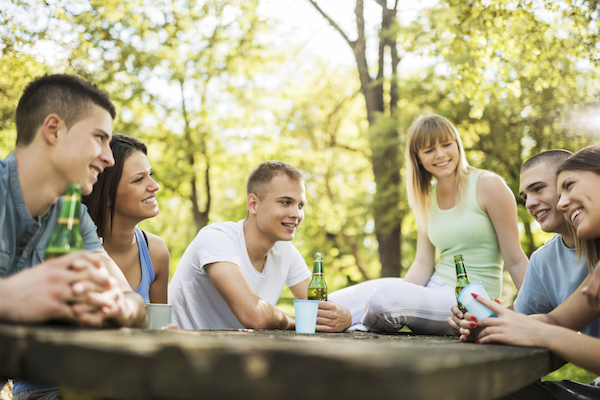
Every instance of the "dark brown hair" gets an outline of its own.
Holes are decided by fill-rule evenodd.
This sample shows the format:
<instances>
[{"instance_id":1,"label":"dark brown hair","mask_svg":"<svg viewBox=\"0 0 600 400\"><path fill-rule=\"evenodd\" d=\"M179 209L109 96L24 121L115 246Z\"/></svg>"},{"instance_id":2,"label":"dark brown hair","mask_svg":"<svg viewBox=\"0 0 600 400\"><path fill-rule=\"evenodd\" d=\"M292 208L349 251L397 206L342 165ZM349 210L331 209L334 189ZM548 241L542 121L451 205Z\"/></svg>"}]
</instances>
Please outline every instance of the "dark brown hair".
<instances>
[{"instance_id":1,"label":"dark brown hair","mask_svg":"<svg viewBox=\"0 0 600 400\"><path fill-rule=\"evenodd\" d=\"M521 174L526 170L533 167L543 163L556 169L569 157L573 156L573 153L570 151L562 149L552 149L550 150L543 151L529 158L522 166L520 172Z\"/></svg>"},{"instance_id":2,"label":"dark brown hair","mask_svg":"<svg viewBox=\"0 0 600 400\"><path fill-rule=\"evenodd\" d=\"M34 80L27 85L19 101L16 112L17 137L16 142L16 147L25 147L32 143L38 129L48 115L54 113L61 118L69 129L77 122L85 118L93 103L108 111L114 120L116 113L115 108L107 93L103 91L93 84L75 75L61 74L55 75L45 75Z\"/></svg>"},{"instance_id":3,"label":"dark brown hair","mask_svg":"<svg viewBox=\"0 0 600 400\"><path fill-rule=\"evenodd\" d=\"M107 168L99 175L98 180L95 184L91 194L82 198L82 202L88 207L88 211L97 227L98 236L102 237L106 232L106 224L110 222L110 229L112 232L112 223L115 211L117 188L122 176L123 168L126 159L136 151L140 151L147 155L147 146L138 139L118 133L113 135L110 145L115 161L114 166Z\"/></svg>"},{"instance_id":4,"label":"dark brown hair","mask_svg":"<svg viewBox=\"0 0 600 400\"><path fill-rule=\"evenodd\" d=\"M556 172L556 178L562 171L590 171L600 176L600 145L595 145L583 149L564 161L558 168ZM587 260L590 271L600 260L600 238L588 239L584 239L574 236L577 252L579 257L583 256Z\"/></svg>"}]
</instances>

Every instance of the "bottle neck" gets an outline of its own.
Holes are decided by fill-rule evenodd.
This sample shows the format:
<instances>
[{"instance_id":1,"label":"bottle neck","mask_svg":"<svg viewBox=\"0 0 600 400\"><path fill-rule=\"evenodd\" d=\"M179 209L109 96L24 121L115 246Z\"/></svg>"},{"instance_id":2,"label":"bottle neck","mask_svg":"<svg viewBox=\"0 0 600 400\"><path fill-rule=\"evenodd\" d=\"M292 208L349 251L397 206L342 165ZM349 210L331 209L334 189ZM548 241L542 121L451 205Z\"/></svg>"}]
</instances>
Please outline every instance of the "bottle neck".
<instances>
[{"instance_id":1,"label":"bottle neck","mask_svg":"<svg viewBox=\"0 0 600 400\"><path fill-rule=\"evenodd\" d=\"M313 275L322 275L324 274L323 269L323 262L321 261L315 261L313 264Z\"/></svg>"},{"instance_id":2,"label":"bottle neck","mask_svg":"<svg viewBox=\"0 0 600 400\"><path fill-rule=\"evenodd\" d=\"M73 189L69 187L64 197L63 203L61 208L58 220L58 224L65 225L71 230L74 225L79 226L79 221L80 203L81 203L79 190Z\"/></svg>"}]
</instances>

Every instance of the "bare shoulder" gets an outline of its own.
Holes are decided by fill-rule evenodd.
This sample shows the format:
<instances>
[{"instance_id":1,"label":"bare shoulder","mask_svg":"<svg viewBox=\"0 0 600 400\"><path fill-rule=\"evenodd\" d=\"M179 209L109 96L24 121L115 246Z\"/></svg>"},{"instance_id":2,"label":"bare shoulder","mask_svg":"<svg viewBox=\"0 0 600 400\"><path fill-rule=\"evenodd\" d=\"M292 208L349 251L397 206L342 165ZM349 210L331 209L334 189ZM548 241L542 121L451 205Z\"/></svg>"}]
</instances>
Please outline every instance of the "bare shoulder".
<instances>
[{"instance_id":1,"label":"bare shoulder","mask_svg":"<svg viewBox=\"0 0 600 400\"><path fill-rule=\"evenodd\" d=\"M478 191L481 190L485 191L503 188L507 188L507 185L504 179L497 174L487 170L483 170L479 176L477 182L477 187Z\"/></svg>"},{"instance_id":2,"label":"bare shoulder","mask_svg":"<svg viewBox=\"0 0 600 400\"><path fill-rule=\"evenodd\" d=\"M149 232L145 232L148 242L148 247L152 262L156 269L159 265L168 268L169 264L169 258L170 256L168 248L166 244L162 238L154 234Z\"/></svg>"},{"instance_id":3,"label":"bare shoulder","mask_svg":"<svg viewBox=\"0 0 600 400\"><path fill-rule=\"evenodd\" d=\"M484 170L478 178L476 194L477 198L477 202L482 211L488 213L489 210L504 206L511 206L516 205L513 194L503 178L497 174L490 171Z\"/></svg>"}]
</instances>

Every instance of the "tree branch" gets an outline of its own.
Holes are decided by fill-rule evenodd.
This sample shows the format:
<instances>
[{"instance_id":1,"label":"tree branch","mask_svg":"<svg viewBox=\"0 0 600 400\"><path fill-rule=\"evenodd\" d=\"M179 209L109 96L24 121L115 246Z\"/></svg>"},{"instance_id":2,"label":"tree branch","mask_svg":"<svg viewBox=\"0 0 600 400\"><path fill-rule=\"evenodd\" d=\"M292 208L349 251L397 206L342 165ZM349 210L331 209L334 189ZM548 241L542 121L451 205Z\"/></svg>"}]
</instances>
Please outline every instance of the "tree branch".
<instances>
[{"instance_id":1,"label":"tree branch","mask_svg":"<svg viewBox=\"0 0 600 400\"><path fill-rule=\"evenodd\" d=\"M355 42L350 40L348 36L345 33L334 20L325 13L320 7L315 0L308 0L314 7L329 23L336 31L338 31L343 38L349 45L353 50L355 48L354 47L356 43Z\"/></svg>"}]
</instances>

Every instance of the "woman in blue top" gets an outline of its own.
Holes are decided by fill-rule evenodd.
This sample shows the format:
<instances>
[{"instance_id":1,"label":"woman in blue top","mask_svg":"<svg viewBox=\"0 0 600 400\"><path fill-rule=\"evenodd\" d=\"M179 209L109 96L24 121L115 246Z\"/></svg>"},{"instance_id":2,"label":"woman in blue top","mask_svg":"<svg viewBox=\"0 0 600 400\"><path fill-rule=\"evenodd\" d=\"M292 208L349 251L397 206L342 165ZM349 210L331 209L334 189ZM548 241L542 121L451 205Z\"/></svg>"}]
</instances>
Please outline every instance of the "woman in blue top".
<instances>
[{"instance_id":1,"label":"woman in blue top","mask_svg":"<svg viewBox=\"0 0 600 400\"><path fill-rule=\"evenodd\" d=\"M106 169L98 178L91 195L86 196L82 199L98 228L98 235L102 238L104 247L108 254L122 270L131 287L144 298L146 303L166 303L169 272L169 251L162 238L150 233L141 231L136 225L145 219L154 217L160 212L155 196L160 187L151 176L152 170L147 157L147 146L135 138L120 134L114 134L110 144L115 160L115 166Z\"/></svg>"},{"instance_id":2,"label":"woman in blue top","mask_svg":"<svg viewBox=\"0 0 600 400\"><path fill-rule=\"evenodd\" d=\"M462 253L471 282L482 281L491 297L499 298L501 293L503 260L518 289L522 282L528 261L519 243L516 202L514 196L503 180L497 174L469 167L457 128L445 118L435 114L421 116L415 120L408 133L406 153L408 198L416 218L418 230L416 256L404 279L386 278L367 281L332 293L329 299L351 310L354 325L348 329L395 332L406 325L415 333L430 334L453 334L446 321L451 315L451 307L456 304L455 290L456 280L454 256Z\"/></svg>"}]
</instances>

